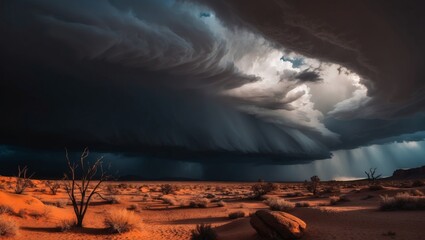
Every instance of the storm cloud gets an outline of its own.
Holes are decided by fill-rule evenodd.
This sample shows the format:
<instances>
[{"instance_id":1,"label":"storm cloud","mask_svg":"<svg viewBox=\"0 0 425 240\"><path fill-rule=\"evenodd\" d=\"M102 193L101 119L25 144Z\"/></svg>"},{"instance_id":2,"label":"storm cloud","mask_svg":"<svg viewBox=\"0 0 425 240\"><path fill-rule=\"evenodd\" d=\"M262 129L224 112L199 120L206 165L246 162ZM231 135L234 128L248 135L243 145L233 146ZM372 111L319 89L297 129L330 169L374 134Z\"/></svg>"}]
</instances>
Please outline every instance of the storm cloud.
<instances>
[{"instance_id":1,"label":"storm cloud","mask_svg":"<svg viewBox=\"0 0 425 240\"><path fill-rule=\"evenodd\" d=\"M320 159L331 158L334 151L409 139L421 140L425 128L423 111L425 105L424 46L425 34L421 29L425 21L419 2L381 1L359 1L347 3L338 1L243 1L237 0L165 1L74 1L66 2L37 0L5 1L0 11L0 53L1 68L0 95L0 143L16 153L2 156L12 161L33 154L40 158L50 151L54 153L46 158L53 160L65 146L76 152L87 146L121 160L119 165L125 169L125 162L140 161L137 165L142 168L164 163L184 173L189 165L209 178L221 163L231 164L304 164Z\"/></svg>"},{"instance_id":2,"label":"storm cloud","mask_svg":"<svg viewBox=\"0 0 425 240\"><path fill-rule=\"evenodd\" d=\"M201 9L191 4L152 1L144 2L109 1L60 3L45 1L9 2L4 9L2 31L4 38L2 46L3 79L2 83L2 107L7 113L2 120L1 134L3 143L45 147L71 146L87 146L118 151L163 152L232 152L247 154L274 154L289 158L305 158L309 159L330 157L330 153L323 142L327 141L320 130L308 124L310 116L305 112L302 121L283 116L266 114L268 108L289 109L299 114L303 112L289 105L304 95L303 91L290 93L297 85L282 88L274 99L259 96L251 91L251 96L226 96L225 92L259 81L262 77L236 66L238 61L249 62L253 56L258 57L256 50L248 54L241 51L243 43L256 46L265 50L272 51L274 47L263 39L248 32L240 31L241 38L227 36L235 33L227 30L216 20L198 16ZM246 107L255 109L243 111ZM26 3L26 8L19 8Z\"/></svg>"}]
</instances>

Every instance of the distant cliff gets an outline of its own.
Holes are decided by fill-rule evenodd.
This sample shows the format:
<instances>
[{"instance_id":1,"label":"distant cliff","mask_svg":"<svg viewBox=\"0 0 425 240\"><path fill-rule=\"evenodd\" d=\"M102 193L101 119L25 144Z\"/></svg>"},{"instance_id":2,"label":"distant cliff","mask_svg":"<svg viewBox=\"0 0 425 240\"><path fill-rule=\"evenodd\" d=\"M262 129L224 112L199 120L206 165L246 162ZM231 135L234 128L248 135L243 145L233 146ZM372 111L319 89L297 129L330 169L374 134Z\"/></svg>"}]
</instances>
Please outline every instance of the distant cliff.
<instances>
[{"instance_id":1,"label":"distant cliff","mask_svg":"<svg viewBox=\"0 0 425 240\"><path fill-rule=\"evenodd\" d=\"M392 179L413 179L424 178L425 180L425 166L422 166L422 167L407 169L399 169L393 172L393 175L389 178Z\"/></svg>"}]
</instances>

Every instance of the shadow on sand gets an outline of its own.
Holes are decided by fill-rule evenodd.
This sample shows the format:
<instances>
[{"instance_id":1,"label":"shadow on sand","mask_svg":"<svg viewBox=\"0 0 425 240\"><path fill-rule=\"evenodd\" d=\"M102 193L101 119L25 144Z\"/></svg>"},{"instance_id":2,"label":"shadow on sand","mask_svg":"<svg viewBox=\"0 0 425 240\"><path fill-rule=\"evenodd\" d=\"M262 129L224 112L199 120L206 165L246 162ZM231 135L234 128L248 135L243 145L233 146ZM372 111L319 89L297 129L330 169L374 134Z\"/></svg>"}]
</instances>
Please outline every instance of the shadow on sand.
<instances>
[{"instance_id":1,"label":"shadow on sand","mask_svg":"<svg viewBox=\"0 0 425 240\"><path fill-rule=\"evenodd\" d=\"M110 235L111 233L110 229L104 228L96 228L85 227L81 228L73 228L70 230L65 232L82 234L97 235ZM37 232L54 233L58 233L62 232L60 228L58 227L24 227L26 226L20 228L23 230Z\"/></svg>"}]
</instances>

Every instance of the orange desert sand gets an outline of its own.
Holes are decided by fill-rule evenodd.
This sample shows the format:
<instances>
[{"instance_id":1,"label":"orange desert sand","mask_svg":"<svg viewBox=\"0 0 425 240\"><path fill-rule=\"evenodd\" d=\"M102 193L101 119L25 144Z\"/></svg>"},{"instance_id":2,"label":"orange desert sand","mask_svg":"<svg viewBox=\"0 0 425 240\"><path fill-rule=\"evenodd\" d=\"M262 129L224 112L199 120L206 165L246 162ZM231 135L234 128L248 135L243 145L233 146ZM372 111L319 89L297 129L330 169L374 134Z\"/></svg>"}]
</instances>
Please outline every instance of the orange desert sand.
<instances>
[{"instance_id":1,"label":"orange desert sand","mask_svg":"<svg viewBox=\"0 0 425 240\"><path fill-rule=\"evenodd\" d=\"M251 188L254 183L198 182L105 182L100 186L103 198L115 199L115 204L107 201L95 195L84 221L84 228L62 232L58 227L61 221L74 218L73 208L63 187L59 189L56 195L52 195L44 180L32 180L33 184L22 194L13 194L14 177L0 177L0 206L10 206L15 214L3 213L0 217L7 217L19 225L18 235L6 239L50 240L107 239L147 239L151 240L190 239L191 231L200 223L211 224L216 231L220 240L262 240L251 226L249 215L260 209L269 209L263 200L253 200L248 197L252 194ZM379 239L425 239L425 211L416 210L410 211L379 211L380 194L392 196L399 192L417 190L425 192L425 187L403 187L409 184L401 181L381 181L384 189L376 191L368 190L367 181L355 181L353 182L322 182L319 188L332 190L315 197L307 191L302 183L277 183L278 189L264 196L263 199L269 197L278 197L294 203L307 202L309 207L296 207L288 212L307 222L307 231L302 239L313 240L350 239L354 240ZM130 209L140 220L140 229L120 234L113 234L104 227L104 217L113 209ZM207 208L193 208L184 204L194 198L208 198ZM331 206L329 197L343 195L350 200ZM169 184L176 189L173 193L165 195L160 191L163 184ZM244 211L245 217L229 220L228 214L236 211Z\"/></svg>"}]
</instances>

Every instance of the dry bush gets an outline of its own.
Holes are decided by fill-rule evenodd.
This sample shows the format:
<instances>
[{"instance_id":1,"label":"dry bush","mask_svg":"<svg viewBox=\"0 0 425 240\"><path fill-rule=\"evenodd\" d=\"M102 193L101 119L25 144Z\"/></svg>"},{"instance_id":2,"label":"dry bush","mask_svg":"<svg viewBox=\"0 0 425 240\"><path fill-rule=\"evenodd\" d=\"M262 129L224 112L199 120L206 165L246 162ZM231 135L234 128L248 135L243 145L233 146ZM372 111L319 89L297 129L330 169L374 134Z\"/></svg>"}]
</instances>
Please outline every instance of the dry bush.
<instances>
[{"instance_id":1,"label":"dry bush","mask_svg":"<svg viewBox=\"0 0 425 240\"><path fill-rule=\"evenodd\" d=\"M170 184L164 184L160 186L160 191L165 195L173 193L175 191L175 187L174 187Z\"/></svg>"},{"instance_id":2,"label":"dry bush","mask_svg":"<svg viewBox=\"0 0 425 240\"><path fill-rule=\"evenodd\" d=\"M420 187L425 186L425 182L421 180L415 180L412 184L411 186L414 187Z\"/></svg>"},{"instance_id":3,"label":"dry bush","mask_svg":"<svg viewBox=\"0 0 425 240\"><path fill-rule=\"evenodd\" d=\"M138 230L140 227L140 220L133 212L125 210L126 209L122 209L120 210L114 210L109 213L105 218L104 222L105 226L109 229L114 233L119 233L128 232L134 230Z\"/></svg>"},{"instance_id":4,"label":"dry bush","mask_svg":"<svg viewBox=\"0 0 425 240\"><path fill-rule=\"evenodd\" d=\"M310 203L308 202L296 202L295 205L295 207L310 207Z\"/></svg>"},{"instance_id":5,"label":"dry bush","mask_svg":"<svg viewBox=\"0 0 425 240\"><path fill-rule=\"evenodd\" d=\"M163 202L172 206L176 206L180 205L180 202L175 199L174 197L170 196L163 196L161 199Z\"/></svg>"},{"instance_id":6,"label":"dry bush","mask_svg":"<svg viewBox=\"0 0 425 240\"><path fill-rule=\"evenodd\" d=\"M129 185L126 183L121 183L116 186L121 189L125 189L129 188Z\"/></svg>"},{"instance_id":7,"label":"dry bush","mask_svg":"<svg viewBox=\"0 0 425 240\"><path fill-rule=\"evenodd\" d=\"M27 215L35 219L45 218L48 219L51 215L51 209L47 207L45 207L42 212L34 211L29 212Z\"/></svg>"},{"instance_id":8,"label":"dry bush","mask_svg":"<svg viewBox=\"0 0 425 240\"><path fill-rule=\"evenodd\" d=\"M307 190L312 193L316 196L318 194L318 190L320 181L320 178L317 176L313 176L310 178L311 182L309 182L306 180L305 179L304 185Z\"/></svg>"},{"instance_id":9,"label":"dry bush","mask_svg":"<svg viewBox=\"0 0 425 240\"><path fill-rule=\"evenodd\" d=\"M60 220L58 225L57 227L61 230L59 231L65 232L71 230L76 224L75 219L63 219L61 220Z\"/></svg>"},{"instance_id":10,"label":"dry bush","mask_svg":"<svg viewBox=\"0 0 425 240\"><path fill-rule=\"evenodd\" d=\"M278 189L278 185L269 182L265 183L263 182L262 182L254 184L251 188L252 191L255 199L256 197L257 199L266 194L270 192L274 191Z\"/></svg>"},{"instance_id":11,"label":"dry bush","mask_svg":"<svg viewBox=\"0 0 425 240\"><path fill-rule=\"evenodd\" d=\"M108 184L105 188L105 190L108 194L113 195L118 194L119 192L117 188L113 185L112 184Z\"/></svg>"},{"instance_id":12,"label":"dry bush","mask_svg":"<svg viewBox=\"0 0 425 240\"><path fill-rule=\"evenodd\" d=\"M412 190L410 191L410 195L415 196L425 196L425 194L421 191L417 189Z\"/></svg>"},{"instance_id":13,"label":"dry bush","mask_svg":"<svg viewBox=\"0 0 425 240\"><path fill-rule=\"evenodd\" d=\"M216 197L214 194L208 193L205 195L206 198L211 199Z\"/></svg>"},{"instance_id":14,"label":"dry bush","mask_svg":"<svg viewBox=\"0 0 425 240\"><path fill-rule=\"evenodd\" d=\"M294 208L295 206L295 204L284 199L275 197L271 197L273 198L267 198L269 199L265 200L266 205L268 205L269 206L271 210L284 211L288 211Z\"/></svg>"},{"instance_id":15,"label":"dry bush","mask_svg":"<svg viewBox=\"0 0 425 240\"><path fill-rule=\"evenodd\" d=\"M194 198L196 199L191 199L189 202L189 207L196 208L206 208L208 206L209 200L205 198Z\"/></svg>"},{"instance_id":16,"label":"dry bush","mask_svg":"<svg viewBox=\"0 0 425 240\"><path fill-rule=\"evenodd\" d=\"M54 203L54 207L55 206L59 208L65 208L68 203L68 200L58 200Z\"/></svg>"},{"instance_id":17,"label":"dry bush","mask_svg":"<svg viewBox=\"0 0 425 240\"><path fill-rule=\"evenodd\" d=\"M196 226L195 230L192 230L191 238L189 239L194 240L217 240L218 237L217 234L214 229L212 229L211 225L207 224L200 224Z\"/></svg>"},{"instance_id":18,"label":"dry bush","mask_svg":"<svg viewBox=\"0 0 425 240\"><path fill-rule=\"evenodd\" d=\"M324 188L321 192L321 193L325 193L326 195L326 193L330 194L335 193L333 194L338 193L342 192L341 191L339 187L337 186L328 186Z\"/></svg>"},{"instance_id":19,"label":"dry bush","mask_svg":"<svg viewBox=\"0 0 425 240\"><path fill-rule=\"evenodd\" d=\"M20 209L16 215L19 217L24 218L25 218L25 216L27 213L25 209Z\"/></svg>"},{"instance_id":20,"label":"dry bush","mask_svg":"<svg viewBox=\"0 0 425 240\"><path fill-rule=\"evenodd\" d=\"M330 203L330 205L335 205L339 203L351 201L344 195L340 195L342 196L331 196L329 197Z\"/></svg>"},{"instance_id":21,"label":"dry bush","mask_svg":"<svg viewBox=\"0 0 425 240\"><path fill-rule=\"evenodd\" d=\"M9 218L0 217L0 236L11 237L16 236L18 233L19 228L16 222L13 220Z\"/></svg>"},{"instance_id":22,"label":"dry bush","mask_svg":"<svg viewBox=\"0 0 425 240\"><path fill-rule=\"evenodd\" d=\"M291 192L286 194L286 197L298 197L303 196L305 195L301 192L297 191L298 192Z\"/></svg>"},{"instance_id":23,"label":"dry bush","mask_svg":"<svg viewBox=\"0 0 425 240\"><path fill-rule=\"evenodd\" d=\"M45 185L49 188L52 195L56 195L57 194L57 190L60 188L60 184L56 181L48 181L44 183L46 184Z\"/></svg>"},{"instance_id":24,"label":"dry bush","mask_svg":"<svg viewBox=\"0 0 425 240\"><path fill-rule=\"evenodd\" d=\"M108 196L106 197L102 197L102 199L104 199L107 203L112 204L119 204L121 201L119 197L115 196Z\"/></svg>"},{"instance_id":25,"label":"dry bush","mask_svg":"<svg viewBox=\"0 0 425 240\"><path fill-rule=\"evenodd\" d=\"M234 211L236 212L232 212L228 214L229 219L234 219L241 218L245 216L245 212L241 211Z\"/></svg>"},{"instance_id":26,"label":"dry bush","mask_svg":"<svg viewBox=\"0 0 425 240\"><path fill-rule=\"evenodd\" d=\"M34 174L35 173L33 173L28 176L27 175L28 167L26 166L21 169L20 165L19 167L18 165L18 174L16 177L16 181L14 189L14 192L17 194L22 194L25 190L27 187L32 186L34 185L30 179Z\"/></svg>"},{"instance_id":27,"label":"dry bush","mask_svg":"<svg viewBox=\"0 0 425 240\"><path fill-rule=\"evenodd\" d=\"M14 214L14 211L13 210L9 205L1 204L0 207L0 214L12 214L10 215Z\"/></svg>"},{"instance_id":28,"label":"dry bush","mask_svg":"<svg viewBox=\"0 0 425 240\"><path fill-rule=\"evenodd\" d=\"M382 196L381 195L380 209L385 211L392 210L425 210L425 197L423 196L413 196L408 193L397 193L394 197L390 197L386 195Z\"/></svg>"},{"instance_id":29,"label":"dry bush","mask_svg":"<svg viewBox=\"0 0 425 240\"><path fill-rule=\"evenodd\" d=\"M222 207L226 206L226 203L223 201L221 200L217 202L217 206Z\"/></svg>"},{"instance_id":30,"label":"dry bush","mask_svg":"<svg viewBox=\"0 0 425 240\"><path fill-rule=\"evenodd\" d=\"M139 208L138 205L134 204L132 204L128 206L127 209L127 210L132 211L138 211Z\"/></svg>"}]
</instances>

